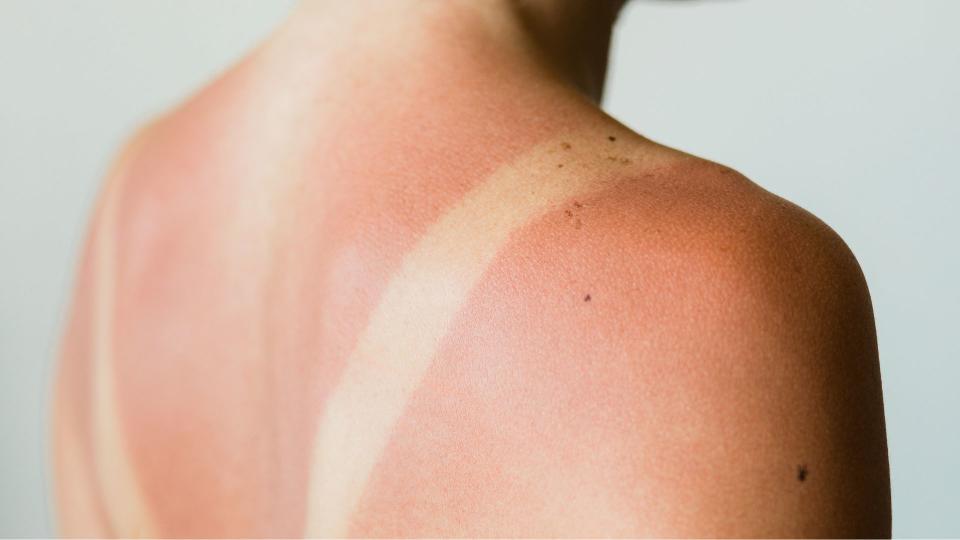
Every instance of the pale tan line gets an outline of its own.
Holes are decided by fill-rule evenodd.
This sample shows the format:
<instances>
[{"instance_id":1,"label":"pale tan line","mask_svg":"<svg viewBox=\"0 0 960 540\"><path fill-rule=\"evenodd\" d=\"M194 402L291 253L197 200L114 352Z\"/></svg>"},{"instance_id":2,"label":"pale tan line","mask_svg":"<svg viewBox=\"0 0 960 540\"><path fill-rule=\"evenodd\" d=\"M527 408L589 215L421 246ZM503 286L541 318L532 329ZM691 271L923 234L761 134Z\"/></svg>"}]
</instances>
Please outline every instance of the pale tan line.
<instances>
[{"instance_id":1,"label":"pale tan line","mask_svg":"<svg viewBox=\"0 0 960 540\"><path fill-rule=\"evenodd\" d=\"M415 247L408 253L390 282L348 361L342 378L330 395L316 431L310 475L305 535L310 536L345 536L348 532L351 516L362 495L371 472L385 448L393 428L432 361L452 319L512 231L556 205L585 191L594 182L583 164L591 161L590 171L597 171L597 149L572 148L559 139L538 148L494 173L428 229Z\"/></svg>"},{"instance_id":2,"label":"pale tan line","mask_svg":"<svg viewBox=\"0 0 960 540\"><path fill-rule=\"evenodd\" d=\"M59 522L57 529L60 536L85 537L103 536L107 534L97 503L101 502L90 460L85 452L84 439L79 431L76 417L66 410L70 405L58 402L53 437L53 453L56 478L56 510Z\"/></svg>"},{"instance_id":3,"label":"pale tan line","mask_svg":"<svg viewBox=\"0 0 960 540\"><path fill-rule=\"evenodd\" d=\"M125 537L146 537L158 534L127 451L117 405L113 331L115 302L115 209L114 198L118 181L106 189L100 224L96 233L94 324L95 332L92 349L93 369L93 438L94 460L101 495L113 535Z\"/></svg>"}]
</instances>

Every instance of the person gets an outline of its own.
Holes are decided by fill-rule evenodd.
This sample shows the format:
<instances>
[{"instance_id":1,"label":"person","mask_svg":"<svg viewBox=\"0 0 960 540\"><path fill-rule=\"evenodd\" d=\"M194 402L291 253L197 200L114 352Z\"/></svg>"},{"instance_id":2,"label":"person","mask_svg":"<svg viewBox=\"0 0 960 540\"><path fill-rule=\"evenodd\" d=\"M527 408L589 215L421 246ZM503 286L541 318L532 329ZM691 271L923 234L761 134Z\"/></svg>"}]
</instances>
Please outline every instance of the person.
<instances>
[{"instance_id":1,"label":"person","mask_svg":"<svg viewBox=\"0 0 960 540\"><path fill-rule=\"evenodd\" d=\"M875 330L868 290L855 258L837 235L816 218L728 168L658 144L621 125L600 109L610 31L621 7L615 0L364 1L303 3L256 49L204 89L142 128L121 151L103 187L83 253L57 379L54 428L56 479L62 532L71 536L392 536L889 536L889 476Z\"/></svg>"}]
</instances>

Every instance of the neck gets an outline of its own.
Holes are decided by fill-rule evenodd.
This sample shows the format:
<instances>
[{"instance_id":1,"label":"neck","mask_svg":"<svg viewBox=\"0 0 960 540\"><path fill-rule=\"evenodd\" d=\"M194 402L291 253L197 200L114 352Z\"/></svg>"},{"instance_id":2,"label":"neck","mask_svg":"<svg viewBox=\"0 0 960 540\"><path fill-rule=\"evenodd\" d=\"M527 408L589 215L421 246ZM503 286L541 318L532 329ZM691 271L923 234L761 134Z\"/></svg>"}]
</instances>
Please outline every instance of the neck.
<instances>
[{"instance_id":1,"label":"neck","mask_svg":"<svg viewBox=\"0 0 960 540\"><path fill-rule=\"evenodd\" d=\"M521 0L504 3L512 9L516 20L521 24L530 55L538 57L556 75L598 103L601 99L605 80L609 45L612 28L624 0L574 0L565 2L553 0Z\"/></svg>"},{"instance_id":2,"label":"neck","mask_svg":"<svg viewBox=\"0 0 960 540\"><path fill-rule=\"evenodd\" d=\"M428 40L442 47L481 51L528 67L577 91L596 103L600 103L604 84L611 31L623 0L392 0L388 1L356 0L346 2L328 0L302 3L292 18L299 24L330 37L329 31L321 31L320 27L337 28L346 47L363 48L396 48L413 39Z\"/></svg>"}]
</instances>

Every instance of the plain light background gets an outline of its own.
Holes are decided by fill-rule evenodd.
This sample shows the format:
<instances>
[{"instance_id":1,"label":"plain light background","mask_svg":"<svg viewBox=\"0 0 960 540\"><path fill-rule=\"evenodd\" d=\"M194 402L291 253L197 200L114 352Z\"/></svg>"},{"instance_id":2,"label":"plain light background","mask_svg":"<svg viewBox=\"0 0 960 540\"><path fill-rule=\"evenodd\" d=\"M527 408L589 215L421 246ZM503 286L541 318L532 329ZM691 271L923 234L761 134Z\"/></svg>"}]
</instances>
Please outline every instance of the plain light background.
<instances>
[{"instance_id":1,"label":"plain light background","mask_svg":"<svg viewBox=\"0 0 960 540\"><path fill-rule=\"evenodd\" d=\"M893 487L894 534L900 536L960 536L960 352L956 329L960 319L960 257L958 249L960 186L960 0L740 0L692 2L632 2L624 12L615 33L605 107L615 117L650 138L736 168L760 184L812 211L841 234L861 261L873 298L879 336ZM222 0L154 2L122 0L0 0L0 434L0 536L54 536L48 457L49 384L79 246L98 184L116 148L139 123L177 102L242 55L284 17L293 2Z\"/></svg>"}]
</instances>

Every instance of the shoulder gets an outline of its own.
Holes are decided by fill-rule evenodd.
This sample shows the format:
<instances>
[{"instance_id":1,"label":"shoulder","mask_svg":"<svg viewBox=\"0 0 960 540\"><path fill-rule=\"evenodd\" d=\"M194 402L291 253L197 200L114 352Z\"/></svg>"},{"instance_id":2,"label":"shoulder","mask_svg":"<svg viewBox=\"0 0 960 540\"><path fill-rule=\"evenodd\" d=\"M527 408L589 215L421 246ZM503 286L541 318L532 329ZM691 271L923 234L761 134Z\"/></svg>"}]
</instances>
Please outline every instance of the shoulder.
<instances>
[{"instance_id":1,"label":"shoulder","mask_svg":"<svg viewBox=\"0 0 960 540\"><path fill-rule=\"evenodd\" d=\"M512 352L526 406L552 410L551 434L566 443L562 453L591 463L578 468L587 481L601 481L638 527L632 531L656 536L777 535L889 535L889 492L882 404L872 313L867 289L855 259L838 235L811 214L767 192L732 170L694 158L677 158L652 169L624 170L621 180L570 201L520 230L500 253L466 309L471 328L458 345Z\"/></svg>"},{"instance_id":2,"label":"shoulder","mask_svg":"<svg viewBox=\"0 0 960 540\"><path fill-rule=\"evenodd\" d=\"M846 244L830 227L809 212L769 192L736 171L702 159L650 145L616 154L627 166L585 172L604 179L591 183L578 194L551 206L545 214L521 227L499 257L508 269L521 258L536 265L522 270L540 275L577 272L577 279L596 280L597 294L604 295L603 287L631 287L610 293L621 303L644 299L631 307L633 315L641 314L651 296L677 302L694 301L703 317L719 317L725 309L737 307L737 317L767 321L771 311L789 310L795 324L805 317L821 320L830 312L840 309L858 310L864 323L871 325L869 296L859 264Z\"/></svg>"},{"instance_id":3,"label":"shoulder","mask_svg":"<svg viewBox=\"0 0 960 540\"><path fill-rule=\"evenodd\" d=\"M622 179L577 201L586 261L602 261L614 280L655 283L656 289L639 291L695 301L707 317L720 317L724 310L735 306L739 317L768 321L772 311L788 310L795 325L806 315L820 321L836 309L856 309L871 326L869 294L857 260L839 235L813 214L788 201L769 192L732 169L697 158L684 156L659 162L655 166L623 171ZM610 264L615 257L621 264Z\"/></svg>"}]
</instances>

